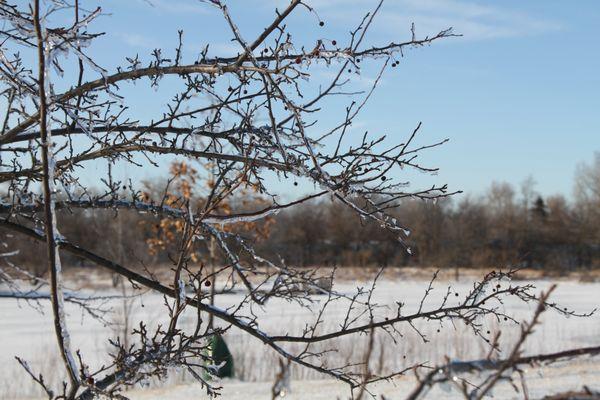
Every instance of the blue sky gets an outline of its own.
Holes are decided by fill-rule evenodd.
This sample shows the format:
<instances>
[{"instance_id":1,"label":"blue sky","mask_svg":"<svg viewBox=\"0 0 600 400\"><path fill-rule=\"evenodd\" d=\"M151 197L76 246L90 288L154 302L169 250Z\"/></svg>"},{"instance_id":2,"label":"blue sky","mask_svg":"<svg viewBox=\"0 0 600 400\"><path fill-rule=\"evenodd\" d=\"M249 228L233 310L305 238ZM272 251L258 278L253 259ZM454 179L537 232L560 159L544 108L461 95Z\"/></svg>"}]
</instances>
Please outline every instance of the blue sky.
<instances>
[{"instance_id":1,"label":"blue sky","mask_svg":"<svg viewBox=\"0 0 600 400\"><path fill-rule=\"evenodd\" d=\"M414 21L418 35L431 34L451 26L464 37L447 39L425 48L408 51L399 66L386 74L376 94L357 121L358 127L388 134L391 141L405 139L419 121L423 122L421 144L449 138L450 142L423 155L423 163L441 168L437 176L409 176L416 185L429 186L434 183L448 183L451 188L476 195L484 192L493 181L507 181L517 186L530 175L537 181L536 190L545 195L560 193L571 196L575 170L578 163L591 160L594 151L600 151L600 55L596 47L600 31L600 1L531 1L387 0L367 41L373 44L406 39L410 36L410 24ZM177 42L177 29L184 29L184 52L190 57L208 43L213 43L213 54L234 55L238 51L220 14L209 5L196 0L108 0L102 3L104 14L90 30L110 32L90 52L108 66L123 62L124 57L137 53L146 61L153 48L160 47L171 53ZM308 0L327 24L320 29L314 16L301 10L287 22L298 39L311 43L318 37L341 39L376 2L365 0ZM245 36L250 39L272 20L274 7L285 7L286 1L231 0L227 3ZM166 100L157 92L137 88L131 92L140 108L150 116L164 107ZM365 66L355 85L366 85L375 75L375 66ZM127 171L135 177L150 178L164 173L163 169L148 168L138 172ZM341 101L332 108L344 106Z\"/></svg>"}]
</instances>

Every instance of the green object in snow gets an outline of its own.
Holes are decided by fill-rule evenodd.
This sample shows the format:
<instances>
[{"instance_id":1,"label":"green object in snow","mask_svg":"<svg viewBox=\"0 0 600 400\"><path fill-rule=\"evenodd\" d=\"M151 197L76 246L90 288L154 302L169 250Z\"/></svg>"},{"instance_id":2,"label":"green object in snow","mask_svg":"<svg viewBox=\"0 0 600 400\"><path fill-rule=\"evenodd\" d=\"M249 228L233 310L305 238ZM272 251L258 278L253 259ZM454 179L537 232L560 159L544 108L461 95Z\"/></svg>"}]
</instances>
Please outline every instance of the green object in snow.
<instances>
[{"instance_id":1,"label":"green object in snow","mask_svg":"<svg viewBox=\"0 0 600 400\"><path fill-rule=\"evenodd\" d=\"M221 335L215 334L212 338L211 342L211 346L212 360L215 365L221 365L224 361L224 364L217 370L215 375L221 378L227 377L231 378L234 374L234 369L233 358L224 340Z\"/></svg>"}]
</instances>

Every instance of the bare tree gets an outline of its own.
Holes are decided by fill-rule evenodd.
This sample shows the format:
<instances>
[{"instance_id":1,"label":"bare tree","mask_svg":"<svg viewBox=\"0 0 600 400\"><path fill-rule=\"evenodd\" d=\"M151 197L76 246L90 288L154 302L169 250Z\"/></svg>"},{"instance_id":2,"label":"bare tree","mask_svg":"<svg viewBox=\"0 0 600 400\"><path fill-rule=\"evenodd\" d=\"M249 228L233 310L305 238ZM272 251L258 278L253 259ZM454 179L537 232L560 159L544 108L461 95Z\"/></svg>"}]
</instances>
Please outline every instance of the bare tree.
<instances>
[{"instance_id":1,"label":"bare tree","mask_svg":"<svg viewBox=\"0 0 600 400\"><path fill-rule=\"evenodd\" d=\"M578 166L576 177L576 196L579 201L585 203L593 203L597 206L600 199L600 152L596 152L594 155L594 159L592 163L588 164L584 163Z\"/></svg>"},{"instance_id":2,"label":"bare tree","mask_svg":"<svg viewBox=\"0 0 600 400\"><path fill-rule=\"evenodd\" d=\"M185 368L215 396L220 388L206 376L215 375L220 366L214 365L207 352L210 338L233 328L253 337L296 366L311 369L365 391L369 383L392 378L410 369L383 376L351 363L332 366L327 364L328 344L335 339L382 331L401 341L400 325L417 329L416 321L462 321L471 327L474 336L487 340L480 324L484 317L510 318L499 305L507 297L540 303L564 314L577 315L533 294L531 285L502 285L513 273L490 273L456 304L449 290L438 307L426 306L431 287L426 289L417 312L405 312L401 298L394 309L384 317L372 299L375 284L352 295L335 291L335 285L318 285L323 274L261 257L245 237L226 228L232 224L255 221L316 198L330 197L360 217L396 235L402 246L410 230L389 213L405 198L432 200L451 195L446 186L413 189L394 179L405 167L428 173L437 171L418 162L419 154L446 141L421 146L413 144L421 126L420 122L402 144L366 133L346 144L351 127L387 70L399 64L406 50L456 36L450 29L419 38L413 25L408 41L369 45L366 35L382 7L381 1L345 38L323 39L311 44L295 40L284 23L290 14L305 12L323 26L315 10L301 0L291 0L252 41L242 34L223 0L205 2L220 11L240 52L235 55L208 58L208 47L195 58L184 57L183 32L171 57L157 48L147 62L131 56L124 65L104 66L85 50L102 34L90 31L102 9L82 10L77 0L36 0L30 3L0 3L3 42L0 56L5 115L0 137L1 163L0 180L7 188L3 198L1 227L46 244L50 294L56 338L65 369L65 384L60 388L53 388L23 360L19 361L50 398L88 399L101 395L121 399L121 389L151 377L163 377L173 368ZM127 345L115 338L111 363L93 372L71 342L65 316L60 254L71 253L165 297L167 324L151 331L143 321L134 329ZM170 277L157 277L134 267L134 261L109 259L76 244L60 233L55 210L83 209L132 210L179 221ZM184 195L172 198L168 180L161 199L147 197L137 182L115 180L111 167L121 162L133 168L156 165L168 155L213 163L214 182L197 202ZM301 333L272 333L263 329L253 309L276 297L307 307L313 304L312 291L326 295ZM147 115L133 107L122 87L130 82L158 87L168 78L178 90L161 115ZM286 203L279 202L267 174L308 181L318 190ZM238 304L225 310L214 306L206 289L217 274L224 277L225 287L245 292ZM241 190L253 189L269 201L266 206L254 210L222 212L223 206ZM203 262L194 262L190 255L199 242L213 240L225 262L218 268L204 268ZM331 128L316 122L327 110L327 99L341 94L348 98L348 106ZM368 91L353 92L350 81L367 61L378 65L378 74ZM81 168L101 160L109 166L93 188L81 180ZM344 307L345 317L341 325L329 332L323 323L332 304ZM192 330L181 328L181 318L186 308L197 310ZM330 68L333 77L322 81L312 72L316 65ZM205 314L221 324L205 324Z\"/></svg>"},{"instance_id":3,"label":"bare tree","mask_svg":"<svg viewBox=\"0 0 600 400\"><path fill-rule=\"evenodd\" d=\"M580 243L589 244L597 247L600 242L600 231L599 227L600 221L600 152L595 152L593 161L589 164L583 163L578 166L575 178L576 213L578 225L580 226Z\"/></svg>"}]
</instances>

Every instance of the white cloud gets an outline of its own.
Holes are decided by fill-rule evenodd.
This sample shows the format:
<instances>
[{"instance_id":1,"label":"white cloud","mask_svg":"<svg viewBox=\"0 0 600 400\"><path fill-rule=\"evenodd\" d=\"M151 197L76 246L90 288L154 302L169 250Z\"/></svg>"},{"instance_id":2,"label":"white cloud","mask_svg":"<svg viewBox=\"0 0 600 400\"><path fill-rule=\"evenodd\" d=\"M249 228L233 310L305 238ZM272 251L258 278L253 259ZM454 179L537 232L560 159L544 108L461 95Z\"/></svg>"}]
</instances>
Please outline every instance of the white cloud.
<instances>
[{"instance_id":1,"label":"white cloud","mask_svg":"<svg viewBox=\"0 0 600 400\"><path fill-rule=\"evenodd\" d=\"M242 48L237 42L229 41L227 42L211 42L209 48L209 54L216 56L225 57L232 57L237 55L242 52Z\"/></svg>"},{"instance_id":2,"label":"white cloud","mask_svg":"<svg viewBox=\"0 0 600 400\"><path fill-rule=\"evenodd\" d=\"M556 21L503 7L498 6L499 2L492 5L463 0L396 0L385 2L373 28L398 31L403 29L407 31L414 21L418 32L422 34L432 34L452 26L456 33L462 33L467 40L480 40L511 37L519 37L546 33L562 29L562 25ZM374 8L378 1L350 0L309 0L309 4L334 18L346 19L351 17L355 20L358 9Z\"/></svg>"},{"instance_id":3,"label":"white cloud","mask_svg":"<svg viewBox=\"0 0 600 400\"><path fill-rule=\"evenodd\" d=\"M345 92L362 91L364 92L370 89L376 82L376 76L370 76L362 73L360 74L353 73L353 74L345 74L341 81L348 79L347 85L339 91ZM334 68L326 68L319 65L310 71L311 80L317 80L322 83L331 82L337 75L338 71ZM385 85L385 79L381 77L377 83L378 87Z\"/></svg>"},{"instance_id":4,"label":"white cloud","mask_svg":"<svg viewBox=\"0 0 600 400\"><path fill-rule=\"evenodd\" d=\"M119 38L126 44L132 47L146 49L152 49L161 47L158 41L145 35L138 34L134 33L128 33L116 32L115 35Z\"/></svg>"},{"instance_id":5,"label":"white cloud","mask_svg":"<svg viewBox=\"0 0 600 400\"><path fill-rule=\"evenodd\" d=\"M210 13L211 5L199 0L140 0L154 8L158 11L176 14L206 14Z\"/></svg>"}]
</instances>

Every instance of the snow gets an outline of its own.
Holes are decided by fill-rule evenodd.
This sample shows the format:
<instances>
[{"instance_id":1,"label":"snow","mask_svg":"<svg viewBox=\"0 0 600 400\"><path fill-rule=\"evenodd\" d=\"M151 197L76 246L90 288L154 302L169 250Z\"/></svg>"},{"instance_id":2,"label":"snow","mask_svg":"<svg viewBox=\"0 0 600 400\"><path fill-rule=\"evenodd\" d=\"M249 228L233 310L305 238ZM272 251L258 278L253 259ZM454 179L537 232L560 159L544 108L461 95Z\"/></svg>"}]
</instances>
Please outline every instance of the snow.
<instances>
[{"instance_id":1,"label":"snow","mask_svg":"<svg viewBox=\"0 0 600 400\"><path fill-rule=\"evenodd\" d=\"M13 356L18 356L27 362L34 372L44 372L50 382L56 380L64 370L54 367L59 365L49 302L42 302L45 314L41 315L24 301L0 298L0 314L3 318L0 333L0 399L12 399L35 394L32 384ZM407 356L407 362L417 358L428 360L432 365L442 362L446 354L451 360L480 359L488 350L483 341L472 338L461 324L445 324L438 334L438 322L416 324L423 328L431 343L423 345L409 327L399 327L404 336L386 361L389 366L400 367L404 364L400 354ZM225 337L236 361L236 373L247 381L223 381L225 399L259 399L269 398L274 375L278 368L276 354L259 341L233 328ZM575 347L598 345L600 334L600 317L566 319L554 311L548 311L542 315L543 323L526 343L524 354L557 352ZM72 349L79 349L92 370L106 361L107 339L120 333L120 325L106 326L90 317L74 304L66 303L65 308L70 331ZM596 389L600 378L600 368L597 358L572 365L562 364L556 367L530 368L527 376L532 393L542 394L545 389L554 390L579 389L585 383ZM299 333L306 322L313 321L314 312L274 298L262 309L255 309L260 330L272 334ZM392 307L379 309L379 316L395 312L395 300L405 303L402 310L404 314L417 310L428 281L409 277L395 280L382 278L378 283L372 302ZM291 372L291 392L284 398L347 398L349 393L343 384L323 379L323 375L295 368ZM600 305L600 283L586 283L562 281L550 300L579 312L587 312ZM163 388L136 389L127 395L134 399L175 398L207 398L204 391L197 385L176 385L182 381L174 378ZM148 320L150 328L164 321L165 310L162 295L150 293L134 299L133 312L129 326L135 326L140 319ZM473 286L473 280L465 279L459 281L436 281L431 297L424 302L424 310L439 306L449 284L463 298ZM390 398L402 398L415 383L411 375L375 387L375 392L387 394ZM508 301L503 310L513 312L517 320L529 319L536 305ZM519 329L485 320L486 329L502 329L502 337L507 345L514 341ZM361 357L364 343L357 341L336 343L340 354L336 362L349 352ZM222 310L242 300L243 292L218 296L215 306ZM323 327L323 333L331 331L343 316L342 309L333 307L325 313L330 322ZM123 320L121 299L107 299L115 312L106 318L117 324ZM336 283L335 290L350 295L360 286L367 287L367 282L351 282ZM185 312L180 321L184 326L194 324L195 312ZM537 286L536 293L554 283L548 280L532 281ZM98 292L85 291L82 295L113 295L118 293L109 290ZM433 392L428 398L447 398L445 394ZM506 385L501 393L512 396L512 390ZM324 300L324 296L313 296L317 302ZM89 280L96 279L94 272L89 272Z\"/></svg>"},{"instance_id":2,"label":"snow","mask_svg":"<svg viewBox=\"0 0 600 400\"><path fill-rule=\"evenodd\" d=\"M531 398L538 398L549 393L558 393L570 388L581 388L585 384L591 389L600 389L600 368L594 369L592 363L581 363L574 366L546 368L544 376L540 376L536 371L528 371L525 375L527 379L529 393ZM348 387L341 383L333 380L314 380L310 381L291 381L291 389L282 399L299 400L312 399L316 400L349 399L350 395ZM131 400L152 400L161 399L196 400L209 398L199 384L179 385L173 387L161 389L141 390L137 389L126 393ZM242 382L234 380L223 380L221 383L223 387L221 398L229 400L262 400L271 398L271 392L272 382ZM391 383L386 382L373 385L370 390L389 399L404 399L415 386L415 379L411 376L397 378ZM449 384L445 390L441 385L429 392L427 399L465 399ZM502 392L502 399L522 399L523 395L515 392L513 388L505 383L499 385L493 393L497 396Z\"/></svg>"}]
</instances>

